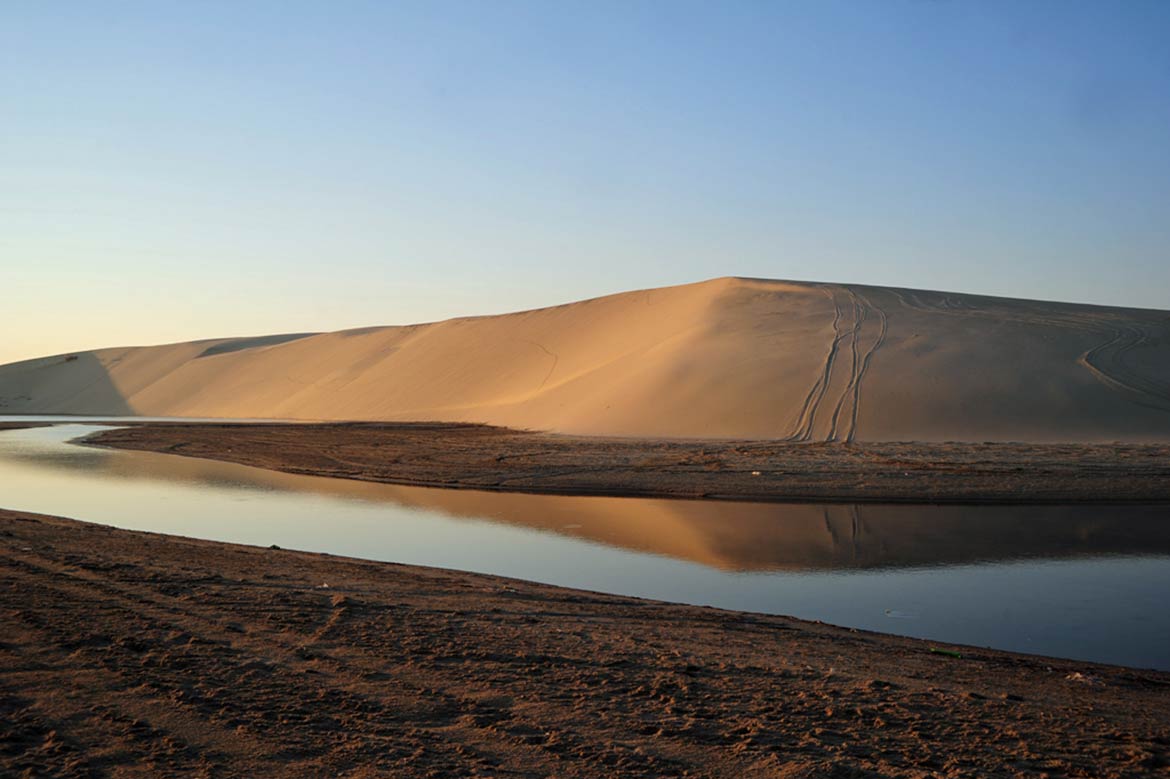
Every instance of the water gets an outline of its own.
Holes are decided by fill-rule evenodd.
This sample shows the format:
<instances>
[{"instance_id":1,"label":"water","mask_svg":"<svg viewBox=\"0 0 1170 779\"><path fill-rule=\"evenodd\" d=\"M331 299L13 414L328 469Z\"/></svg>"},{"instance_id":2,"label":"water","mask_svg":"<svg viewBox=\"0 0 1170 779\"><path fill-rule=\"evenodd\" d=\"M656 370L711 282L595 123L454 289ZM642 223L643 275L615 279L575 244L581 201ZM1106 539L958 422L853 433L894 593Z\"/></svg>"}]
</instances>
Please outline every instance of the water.
<instances>
[{"instance_id":1,"label":"water","mask_svg":"<svg viewBox=\"0 0 1170 779\"><path fill-rule=\"evenodd\" d=\"M401 487L277 473L248 467L168 455L105 450L69 442L100 428L72 421L53 427L0 432L0 507L66 516L126 528L497 574L579 588L734 609L786 614L859 628L972 645L1170 670L1170 506L918 506L762 504L620 498L543 496Z\"/></svg>"}]
</instances>

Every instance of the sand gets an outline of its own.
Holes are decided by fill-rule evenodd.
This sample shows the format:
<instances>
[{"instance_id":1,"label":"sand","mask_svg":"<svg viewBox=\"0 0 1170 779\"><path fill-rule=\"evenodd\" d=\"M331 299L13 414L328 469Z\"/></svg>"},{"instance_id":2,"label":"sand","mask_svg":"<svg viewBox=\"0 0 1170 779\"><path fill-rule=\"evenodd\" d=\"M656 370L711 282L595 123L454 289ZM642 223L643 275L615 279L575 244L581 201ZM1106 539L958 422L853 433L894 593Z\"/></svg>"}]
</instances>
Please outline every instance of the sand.
<instances>
[{"instance_id":1,"label":"sand","mask_svg":"<svg viewBox=\"0 0 1170 779\"><path fill-rule=\"evenodd\" d=\"M147 423L99 432L86 439L94 445L215 459L287 472L382 483L505 492L718 499L744 501L991 504L1170 502L1170 444L977 444L885 443L849 445L711 439L663 440L552 435L473 425L427 423L261 424ZM462 499L452 494L448 502L483 503L482 493Z\"/></svg>"},{"instance_id":2,"label":"sand","mask_svg":"<svg viewBox=\"0 0 1170 779\"><path fill-rule=\"evenodd\" d=\"M61 413L337 420L425 420L472 422L583 435L779 439L802 441L926 441L1133 442L1170 440L1170 313L875 287L724 278L690 285L626 293L546 309L420 325L82 352L0 366L0 413Z\"/></svg>"},{"instance_id":3,"label":"sand","mask_svg":"<svg viewBox=\"0 0 1170 779\"><path fill-rule=\"evenodd\" d=\"M0 776L363 777L388 776L642 777L782 777L1153 776L1170 770L1170 675L869 634L802 621L595 594L478 575L132 532L56 518L0 511Z\"/></svg>"}]
</instances>

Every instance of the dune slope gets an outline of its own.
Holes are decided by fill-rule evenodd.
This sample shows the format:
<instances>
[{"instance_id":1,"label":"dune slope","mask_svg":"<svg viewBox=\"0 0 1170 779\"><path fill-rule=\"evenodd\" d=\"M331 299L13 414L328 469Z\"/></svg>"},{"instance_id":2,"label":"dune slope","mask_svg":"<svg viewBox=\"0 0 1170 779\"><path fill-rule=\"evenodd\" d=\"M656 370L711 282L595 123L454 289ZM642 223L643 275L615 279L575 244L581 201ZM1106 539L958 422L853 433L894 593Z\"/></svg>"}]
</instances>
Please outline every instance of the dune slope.
<instances>
[{"instance_id":1,"label":"dune slope","mask_svg":"<svg viewBox=\"0 0 1170 779\"><path fill-rule=\"evenodd\" d=\"M771 438L805 441L964 440L989 441L1170 441L1170 312L1063 304L889 288L724 278L690 285L619 294L546 309L410 326L99 350L0 366L0 414L52 413L313 419L474 421L513 427L596 435Z\"/></svg>"}]
</instances>

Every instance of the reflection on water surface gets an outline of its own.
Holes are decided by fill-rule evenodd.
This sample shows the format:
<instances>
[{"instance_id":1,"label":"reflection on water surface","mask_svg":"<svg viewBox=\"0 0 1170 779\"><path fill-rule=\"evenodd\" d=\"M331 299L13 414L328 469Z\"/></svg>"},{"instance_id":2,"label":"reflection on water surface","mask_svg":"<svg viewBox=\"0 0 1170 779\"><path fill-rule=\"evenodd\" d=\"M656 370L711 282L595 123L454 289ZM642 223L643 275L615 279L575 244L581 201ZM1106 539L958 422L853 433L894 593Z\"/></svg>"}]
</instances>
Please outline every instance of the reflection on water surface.
<instances>
[{"instance_id":1,"label":"reflection on water surface","mask_svg":"<svg viewBox=\"0 0 1170 779\"><path fill-rule=\"evenodd\" d=\"M0 432L0 506L70 516L124 527L494 573L576 587L731 608L788 614L888 632L1071 657L1170 668L1170 620L1159 601L1170 588L1170 508L1161 506L938 506L769 504L512 494L406 487L284 474L225 463L154 454L105 450L66 443L96 428L71 423L56 427Z\"/></svg>"}]
</instances>

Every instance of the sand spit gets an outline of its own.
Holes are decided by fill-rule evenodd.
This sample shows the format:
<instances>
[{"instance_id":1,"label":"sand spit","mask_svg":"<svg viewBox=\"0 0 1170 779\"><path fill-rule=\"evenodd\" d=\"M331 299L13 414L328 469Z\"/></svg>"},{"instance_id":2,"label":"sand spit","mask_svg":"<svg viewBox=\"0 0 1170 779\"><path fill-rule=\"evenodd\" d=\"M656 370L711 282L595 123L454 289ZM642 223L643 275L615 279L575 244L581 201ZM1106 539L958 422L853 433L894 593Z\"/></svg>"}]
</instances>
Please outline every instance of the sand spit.
<instances>
[{"instance_id":1,"label":"sand spit","mask_svg":"<svg viewBox=\"0 0 1170 779\"><path fill-rule=\"evenodd\" d=\"M900 639L794 620L614 597L486 576L124 531L62 519L0 511L0 713L0 774L72 777L118 775L248 777L499 776L540 777L1086 776L1112 777L1160 774L1170 766L1170 675Z\"/></svg>"},{"instance_id":2,"label":"sand spit","mask_svg":"<svg viewBox=\"0 0 1170 779\"><path fill-rule=\"evenodd\" d=\"M703 283L620 294L546 309L412 326L101 350L0 366L0 412L357 420L430 420L472 422L576 434L657 437L731 437L804 441L1170 441L1170 313L874 287L723 278Z\"/></svg>"},{"instance_id":3,"label":"sand spit","mask_svg":"<svg viewBox=\"0 0 1170 779\"><path fill-rule=\"evenodd\" d=\"M856 444L850 446L733 440L668 440L622 439L541 434L475 425L395 423L359 424L170 424L150 423L99 432L87 440L98 445L228 461L287 472L393 484L512 492L780 501L976 503L1170 502L1170 444Z\"/></svg>"}]
</instances>

